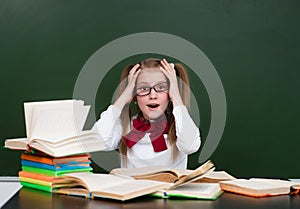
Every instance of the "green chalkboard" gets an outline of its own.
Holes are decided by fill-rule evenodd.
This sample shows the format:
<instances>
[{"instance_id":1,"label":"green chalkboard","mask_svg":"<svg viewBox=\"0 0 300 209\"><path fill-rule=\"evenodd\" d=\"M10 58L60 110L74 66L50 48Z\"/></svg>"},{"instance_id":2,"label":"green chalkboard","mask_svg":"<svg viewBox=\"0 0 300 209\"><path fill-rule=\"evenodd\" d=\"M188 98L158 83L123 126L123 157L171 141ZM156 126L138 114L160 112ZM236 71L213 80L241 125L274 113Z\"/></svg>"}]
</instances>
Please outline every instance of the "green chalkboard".
<instances>
[{"instance_id":1,"label":"green chalkboard","mask_svg":"<svg viewBox=\"0 0 300 209\"><path fill-rule=\"evenodd\" d=\"M179 1L175 0L129 1L85 1L81 0L69 1L55 1L51 0L35 1L0 0L0 83L1 87L0 130L1 148L5 139L26 136L24 124L23 103L27 101L35 101L72 98L75 83L84 65L94 53L106 44L126 35L143 32L158 32L175 35L190 42L201 50L213 64L222 82L226 96L227 112L225 129L221 141L210 159L216 164L217 170L225 170L237 177L278 177L283 178L300 177L300 170L298 164L298 152L300 145L299 132L300 100L299 93L300 61L298 57L300 49L300 29L298 25L300 18L300 2L292 0L283 1L275 0L259 1L255 0L239 1L220 0L204 1L195 0ZM129 56L114 65L106 75L98 90L95 104L96 118L110 104L114 90L117 85L120 70L128 63L134 63L147 56L165 57L174 62L182 62L176 58L159 54L139 54L134 56ZM187 66L191 81L191 88L196 98L200 114L200 125L203 145L209 132L211 123L211 111L210 99L204 84L194 71ZM20 152L2 149L0 153L0 175L16 175L20 168ZM189 157L189 168L197 167L200 150ZM103 70L99 65L99 71Z\"/></svg>"}]
</instances>

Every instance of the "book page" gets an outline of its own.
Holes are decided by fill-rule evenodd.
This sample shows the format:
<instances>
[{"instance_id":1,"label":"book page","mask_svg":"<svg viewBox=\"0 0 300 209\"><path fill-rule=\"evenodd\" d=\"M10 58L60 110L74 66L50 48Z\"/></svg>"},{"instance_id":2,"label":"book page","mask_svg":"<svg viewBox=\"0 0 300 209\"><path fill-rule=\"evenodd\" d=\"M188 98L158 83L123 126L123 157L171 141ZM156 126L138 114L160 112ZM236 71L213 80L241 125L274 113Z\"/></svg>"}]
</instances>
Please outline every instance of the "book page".
<instances>
[{"instance_id":1,"label":"book page","mask_svg":"<svg viewBox=\"0 0 300 209\"><path fill-rule=\"evenodd\" d=\"M91 192L103 189L104 188L111 187L117 185L118 185L131 181L135 181L133 178L125 176L121 176L106 174L85 173L71 173L64 176L67 176L74 177L80 180L85 184L87 189Z\"/></svg>"},{"instance_id":2,"label":"book page","mask_svg":"<svg viewBox=\"0 0 300 209\"><path fill-rule=\"evenodd\" d=\"M192 196L196 196L204 198L211 198L215 196L215 194L221 191L221 189L218 183L189 183L171 190L166 191L168 195L169 194L172 194Z\"/></svg>"},{"instance_id":3,"label":"book page","mask_svg":"<svg viewBox=\"0 0 300 209\"><path fill-rule=\"evenodd\" d=\"M52 107L66 105L72 104L75 100L52 100L54 101L49 101L31 102L25 102L24 104L24 108L25 122L26 132L27 138L31 138L32 123L33 117L33 112L34 108L38 106L43 107Z\"/></svg>"},{"instance_id":4,"label":"book page","mask_svg":"<svg viewBox=\"0 0 300 209\"><path fill-rule=\"evenodd\" d=\"M146 166L148 167L132 168L118 168L114 169L109 173L114 174L129 176L139 176L151 174L162 172L163 172L169 169L165 168L167 167L161 166Z\"/></svg>"},{"instance_id":5,"label":"book page","mask_svg":"<svg viewBox=\"0 0 300 209\"><path fill-rule=\"evenodd\" d=\"M34 119L33 121L30 140L36 139L40 139L52 141L61 140L61 139L73 137L79 134L81 130L76 130L74 123L74 120L72 115L72 111L65 109L61 109L63 108L58 109L52 108L53 109L41 110L34 110Z\"/></svg>"},{"instance_id":6,"label":"book page","mask_svg":"<svg viewBox=\"0 0 300 209\"><path fill-rule=\"evenodd\" d=\"M204 175L210 173L214 170L214 164L210 161L208 161L196 169L191 173L187 175L182 178L181 178L176 182L174 184L170 189L172 189L176 187L185 183L191 182L197 180L201 178L203 178Z\"/></svg>"},{"instance_id":7,"label":"book page","mask_svg":"<svg viewBox=\"0 0 300 209\"><path fill-rule=\"evenodd\" d=\"M31 142L30 146L38 150L40 150L48 154L49 155L56 157L61 157L74 154L85 153L104 150L106 147L104 141L96 139L98 138L96 137L91 135L87 135L85 136L81 136L59 142L57 144L45 141L39 141L41 140L33 141Z\"/></svg>"},{"instance_id":8,"label":"book page","mask_svg":"<svg viewBox=\"0 0 300 209\"><path fill-rule=\"evenodd\" d=\"M90 108L90 106L88 105L83 106L83 101L81 102L76 101L75 105L73 107L73 117L76 130L78 130L82 131L84 127L86 121Z\"/></svg>"},{"instance_id":9,"label":"book page","mask_svg":"<svg viewBox=\"0 0 300 209\"><path fill-rule=\"evenodd\" d=\"M130 199L134 197L142 196L143 195L152 193L165 188L170 184L162 182L157 181L145 180L133 180L120 184L112 185L108 187L102 188L97 189L99 190L94 190L93 193L94 196L106 197L111 198L123 200Z\"/></svg>"},{"instance_id":10,"label":"book page","mask_svg":"<svg viewBox=\"0 0 300 209\"><path fill-rule=\"evenodd\" d=\"M66 146L69 144L75 143L78 142L82 143L84 145L86 141L93 141L97 139L98 142L101 143L101 141L96 133L89 130L87 131L83 131L78 135L67 138L55 139L56 140L42 139L33 139L30 141L30 145L31 145L35 142L37 142L54 148L62 146Z\"/></svg>"},{"instance_id":11,"label":"book page","mask_svg":"<svg viewBox=\"0 0 300 209\"><path fill-rule=\"evenodd\" d=\"M51 141L55 141L76 136L81 134L89 109L89 106L82 106L82 101L73 101L73 103L64 104L59 106L60 105L44 106L38 106L34 108L32 115L32 121L31 139L42 139Z\"/></svg>"},{"instance_id":12,"label":"book page","mask_svg":"<svg viewBox=\"0 0 300 209\"><path fill-rule=\"evenodd\" d=\"M150 175L162 173L170 173L177 177L178 179L178 177L187 175L193 172L193 170L181 169L169 169L163 166L146 166L148 167L132 168L119 168L113 169L110 173L112 174L116 174L128 176L137 177L141 177L141 179L144 175L146 177Z\"/></svg>"},{"instance_id":13,"label":"book page","mask_svg":"<svg viewBox=\"0 0 300 209\"><path fill-rule=\"evenodd\" d=\"M208 174L205 174L204 177L205 178L217 180L232 180L237 179L226 172L224 171L214 171Z\"/></svg>"},{"instance_id":14,"label":"book page","mask_svg":"<svg viewBox=\"0 0 300 209\"><path fill-rule=\"evenodd\" d=\"M26 138L17 138L13 139L6 139L5 142L4 146L5 148L16 149L26 150L28 142L28 139Z\"/></svg>"}]
</instances>

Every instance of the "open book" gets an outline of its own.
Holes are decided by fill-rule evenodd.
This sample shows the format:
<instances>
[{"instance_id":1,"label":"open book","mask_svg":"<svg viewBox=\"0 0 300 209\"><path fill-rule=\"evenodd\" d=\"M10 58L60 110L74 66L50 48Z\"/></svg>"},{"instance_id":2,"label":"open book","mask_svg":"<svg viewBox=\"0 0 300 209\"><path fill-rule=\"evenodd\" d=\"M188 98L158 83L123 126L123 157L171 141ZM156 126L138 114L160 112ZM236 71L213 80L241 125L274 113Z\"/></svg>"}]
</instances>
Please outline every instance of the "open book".
<instances>
[{"instance_id":1,"label":"open book","mask_svg":"<svg viewBox=\"0 0 300 209\"><path fill-rule=\"evenodd\" d=\"M84 196L90 198L97 197L113 199L124 201L130 199L144 195L148 194L164 189L170 185L164 182L155 181L149 180L136 180L133 178L126 176L120 176L108 174L79 173L69 173L65 178L65 182L62 183L64 186L52 192L63 194L80 196ZM58 183L55 187L61 187Z\"/></svg>"},{"instance_id":2,"label":"open book","mask_svg":"<svg viewBox=\"0 0 300 209\"><path fill-rule=\"evenodd\" d=\"M217 183L187 183L187 184L180 186L177 187L173 189L161 190L151 195L162 198L184 198L199 199L214 200L218 198L223 192L220 187L221 186Z\"/></svg>"},{"instance_id":3,"label":"open book","mask_svg":"<svg viewBox=\"0 0 300 209\"><path fill-rule=\"evenodd\" d=\"M109 173L114 174L121 175L130 176L136 179L141 179L154 180L166 182L174 183L179 180L192 173L196 171L195 170L183 169L168 169L162 166L147 166L149 167L133 168L118 168L114 169ZM209 172L200 178L193 181L199 183L199 182L212 183L216 183L222 181L236 179L225 171L212 171L214 172Z\"/></svg>"},{"instance_id":4,"label":"open book","mask_svg":"<svg viewBox=\"0 0 300 209\"><path fill-rule=\"evenodd\" d=\"M197 169L192 173L179 180L174 183L162 182L163 181L145 180L141 179L137 180L132 177L128 176L109 174L76 173L68 174L67 173L65 177L68 182L67 187L60 188L53 192L65 194L74 195L79 195L89 197L99 197L115 199L120 200L127 200L136 197L161 191L165 192L186 185L190 182L197 179L202 177L206 173L212 171L213 166L214 166L212 162L208 161ZM55 187L60 187L59 185L55 185ZM217 192L221 191L219 188ZM216 195L215 193L212 195Z\"/></svg>"},{"instance_id":5,"label":"open book","mask_svg":"<svg viewBox=\"0 0 300 209\"><path fill-rule=\"evenodd\" d=\"M222 190L239 194L256 197L274 196L277 195L289 194L292 192L296 193L299 192L300 186L300 185L290 181L274 179L252 178L250 179L239 179L227 181L224 181L220 182L220 187L221 185Z\"/></svg>"},{"instance_id":6,"label":"open book","mask_svg":"<svg viewBox=\"0 0 300 209\"><path fill-rule=\"evenodd\" d=\"M103 141L97 139L97 134L89 130L83 132L83 128L89 111L89 106L85 106L83 101L79 100L59 100L53 101L34 102L24 103L24 107L26 131L27 138L9 139L5 140L5 148L24 150L33 148L52 156L57 157L102 150L105 148Z\"/></svg>"}]
</instances>

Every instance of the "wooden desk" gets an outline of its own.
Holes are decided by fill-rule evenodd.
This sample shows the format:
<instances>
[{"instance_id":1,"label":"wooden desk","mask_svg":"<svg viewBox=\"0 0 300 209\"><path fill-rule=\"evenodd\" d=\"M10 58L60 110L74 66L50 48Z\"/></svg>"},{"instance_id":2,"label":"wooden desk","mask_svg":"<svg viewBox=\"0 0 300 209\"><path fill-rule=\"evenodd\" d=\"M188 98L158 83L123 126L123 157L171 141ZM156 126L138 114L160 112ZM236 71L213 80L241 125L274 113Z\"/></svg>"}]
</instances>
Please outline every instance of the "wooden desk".
<instances>
[{"instance_id":1,"label":"wooden desk","mask_svg":"<svg viewBox=\"0 0 300 209\"><path fill-rule=\"evenodd\" d=\"M285 209L289 208L296 209L300 209L300 195L294 196L285 195L281 196L261 198L253 198L229 193L225 193L215 201L176 199L161 199L146 197L141 197L125 202L114 201L101 199L96 199L92 200L79 197L52 194L28 188L22 188L2 209L55 209L63 209L68 208L77 209L91 209L95 208L108 209L160 209L170 209L199 209L203 208L208 209L221 209L219 208L228 209L256 209L260 208L279 209Z\"/></svg>"}]
</instances>

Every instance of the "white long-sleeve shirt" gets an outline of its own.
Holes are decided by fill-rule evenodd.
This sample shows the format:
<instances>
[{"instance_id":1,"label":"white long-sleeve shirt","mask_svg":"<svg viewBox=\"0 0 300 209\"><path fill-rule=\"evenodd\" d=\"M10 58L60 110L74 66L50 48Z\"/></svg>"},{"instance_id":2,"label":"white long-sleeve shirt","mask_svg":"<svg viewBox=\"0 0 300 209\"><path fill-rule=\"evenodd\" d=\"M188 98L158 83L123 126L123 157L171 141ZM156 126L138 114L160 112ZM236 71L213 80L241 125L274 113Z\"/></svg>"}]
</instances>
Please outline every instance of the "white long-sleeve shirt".
<instances>
[{"instance_id":1,"label":"white long-sleeve shirt","mask_svg":"<svg viewBox=\"0 0 300 209\"><path fill-rule=\"evenodd\" d=\"M190 116L185 105L180 105L173 108L173 113L175 120L176 137L177 135L176 145L179 150L175 162L172 157L172 147L165 133L164 136L168 149L160 152L155 152L154 150L148 133L131 148L127 148L127 159L126 164L121 157L121 167L133 168L154 165L160 165L169 168L187 169L187 155L196 152L199 148L201 143L199 130ZM100 139L105 141L106 151L118 149L120 141L122 138L122 128L120 116L121 110L117 107L111 104L106 111L102 112L99 120L95 124L93 128L94 131L98 132Z\"/></svg>"}]
</instances>

